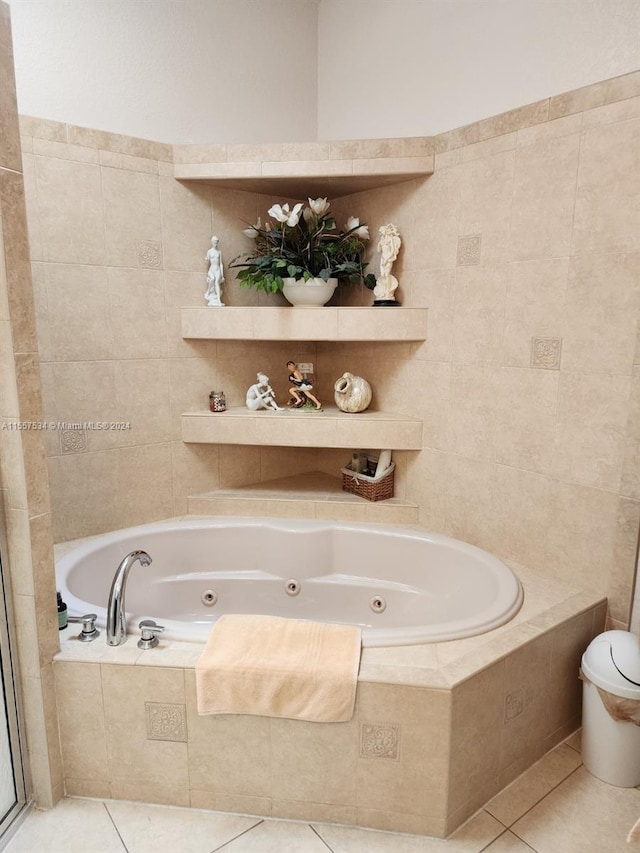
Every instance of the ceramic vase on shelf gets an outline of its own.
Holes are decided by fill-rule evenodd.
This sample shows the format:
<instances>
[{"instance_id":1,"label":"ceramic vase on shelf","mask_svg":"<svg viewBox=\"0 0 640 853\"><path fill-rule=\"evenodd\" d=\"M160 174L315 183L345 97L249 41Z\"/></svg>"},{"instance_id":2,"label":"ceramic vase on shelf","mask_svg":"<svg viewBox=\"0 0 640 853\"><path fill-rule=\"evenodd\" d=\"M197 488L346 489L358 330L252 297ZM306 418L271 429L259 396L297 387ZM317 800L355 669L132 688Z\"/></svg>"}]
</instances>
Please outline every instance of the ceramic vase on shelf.
<instances>
[{"instance_id":1,"label":"ceramic vase on shelf","mask_svg":"<svg viewBox=\"0 0 640 853\"><path fill-rule=\"evenodd\" d=\"M351 413L361 412L367 409L372 399L372 393L371 386L364 378L354 375L349 372L345 372L334 384L334 399L339 409L344 412Z\"/></svg>"},{"instance_id":2,"label":"ceramic vase on shelf","mask_svg":"<svg viewBox=\"0 0 640 853\"><path fill-rule=\"evenodd\" d=\"M284 278L283 294L290 304L297 307L322 307L331 299L339 281L335 278L330 278L326 281L321 278L312 278L307 281L290 278Z\"/></svg>"}]
</instances>

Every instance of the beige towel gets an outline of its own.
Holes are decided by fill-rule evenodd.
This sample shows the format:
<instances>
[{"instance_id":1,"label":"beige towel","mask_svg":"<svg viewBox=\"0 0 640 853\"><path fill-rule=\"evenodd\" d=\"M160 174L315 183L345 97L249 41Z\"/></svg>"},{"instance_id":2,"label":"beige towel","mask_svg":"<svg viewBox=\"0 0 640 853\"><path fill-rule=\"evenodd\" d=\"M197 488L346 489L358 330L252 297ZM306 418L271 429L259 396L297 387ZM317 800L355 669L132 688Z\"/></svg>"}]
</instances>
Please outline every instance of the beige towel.
<instances>
[{"instance_id":1,"label":"beige towel","mask_svg":"<svg viewBox=\"0 0 640 853\"><path fill-rule=\"evenodd\" d=\"M200 715L227 713L281 717L320 722L342 722L351 719L354 708L361 647L360 629L355 627L257 615L223 615L214 625L206 646L196 665L197 708Z\"/></svg>"}]
</instances>

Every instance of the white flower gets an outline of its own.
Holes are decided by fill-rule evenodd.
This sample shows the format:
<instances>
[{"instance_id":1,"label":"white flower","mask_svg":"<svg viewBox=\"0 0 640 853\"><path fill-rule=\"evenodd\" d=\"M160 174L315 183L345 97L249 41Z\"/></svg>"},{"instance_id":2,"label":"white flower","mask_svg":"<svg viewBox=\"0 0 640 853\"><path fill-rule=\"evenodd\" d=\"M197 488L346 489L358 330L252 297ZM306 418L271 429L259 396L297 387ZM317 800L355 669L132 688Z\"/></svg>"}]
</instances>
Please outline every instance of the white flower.
<instances>
[{"instance_id":1,"label":"white flower","mask_svg":"<svg viewBox=\"0 0 640 853\"><path fill-rule=\"evenodd\" d=\"M356 217L350 216L347 221L346 227L346 231L352 232L353 236L357 237L362 240L369 240L370 238L367 224L360 226L360 220Z\"/></svg>"},{"instance_id":2,"label":"white flower","mask_svg":"<svg viewBox=\"0 0 640 853\"><path fill-rule=\"evenodd\" d=\"M329 210L330 204L325 196L325 198L318 198L314 200L308 197L309 206L313 212L319 217L325 214Z\"/></svg>"},{"instance_id":3,"label":"white flower","mask_svg":"<svg viewBox=\"0 0 640 853\"><path fill-rule=\"evenodd\" d=\"M252 239L256 239L258 235L258 231L262 228L261 218L259 216L257 223L243 230L243 233L248 237Z\"/></svg>"},{"instance_id":4,"label":"white flower","mask_svg":"<svg viewBox=\"0 0 640 853\"><path fill-rule=\"evenodd\" d=\"M291 211L287 202L283 205L274 204L267 213L273 218L282 223L285 223L291 227L293 227L298 224L301 208L302 210L302 203L297 203Z\"/></svg>"}]
</instances>

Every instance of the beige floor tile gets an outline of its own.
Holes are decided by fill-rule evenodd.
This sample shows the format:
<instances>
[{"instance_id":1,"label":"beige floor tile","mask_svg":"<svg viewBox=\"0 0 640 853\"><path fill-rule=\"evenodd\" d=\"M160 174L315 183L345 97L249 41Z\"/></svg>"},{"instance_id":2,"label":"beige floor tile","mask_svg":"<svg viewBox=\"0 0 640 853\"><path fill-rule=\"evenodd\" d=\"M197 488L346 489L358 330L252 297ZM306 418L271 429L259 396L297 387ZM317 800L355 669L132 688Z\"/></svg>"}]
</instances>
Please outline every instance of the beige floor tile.
<instances>
[{"instance_id":1,"label":"beige floor tile","mask_svg":"<svg viewBox=\"0 0 640 853\"><path fill-rule=\"evenodd\" d=\"M225 853L304 853L327 853L327 847L310 826L306 825L274 821L269 821L261 824L254 829L238 838L224 848Z\"/></svg>"},{"instance_id":2,"label":"beige floor tile","mask_svg":"<svg viewBox=\"0 0 640 853\"><path fill-rule=\"evenodd\" d=\"M334 853L446 853L480 853L504 828L490 815L485 812L480 812L446 841L420 836L408 835L329 825L315 826L316 830Z\"/></svg>"},{"instance_id":3,"label":"beige floor tile","mask_svg":"<svg viewBox=\"0 0 640 853\"><path fill-rule=\"evenodd\" d=\"M485 806L486 810L508 827L510 826L544 797L580 765L581 761L579 754L565 743L546 755L499 794Z\"/></svg>"},{"instance_id":4,"label":"beige floor tile","mask_svg":"<svg viewBox=\"0 0 640 853\"><path fill-rule=\"evenodd\" d=\"M258 824L260 819L241 816L202 812L194 809L185 809L120 802L108 803L107 808L129 853L156 853L173 850L182 853L207 853L232 840Z\"/></svg>"},{"instance_id":5,"label":"beige floor tile","mask_svg":"<svg viewBox=\"0 0 640 853\"><path fill-rule=\"evenodd\" d=\"M640 814L640 791L634 788L618 788L602 782L589 774L584 768L580 768L512 827L512 831L539 853L621 853L629 853L626 836Z\"/></svg>"},{"instance_id":6,"label":"beige floor tile","mask_svg":"<svg viewBox=\"0 0 640 853\"><path fill-rule=\"evenodd\" d=\"M5 853L35 853L35 851L47 851L47 853L67 853L72 839L89 838L91 848L102 853L126 853L126 850L105 808L103 803L88 800L66 799L49 811L34 810L5 849Z\"/></svg>"}]
</instances>

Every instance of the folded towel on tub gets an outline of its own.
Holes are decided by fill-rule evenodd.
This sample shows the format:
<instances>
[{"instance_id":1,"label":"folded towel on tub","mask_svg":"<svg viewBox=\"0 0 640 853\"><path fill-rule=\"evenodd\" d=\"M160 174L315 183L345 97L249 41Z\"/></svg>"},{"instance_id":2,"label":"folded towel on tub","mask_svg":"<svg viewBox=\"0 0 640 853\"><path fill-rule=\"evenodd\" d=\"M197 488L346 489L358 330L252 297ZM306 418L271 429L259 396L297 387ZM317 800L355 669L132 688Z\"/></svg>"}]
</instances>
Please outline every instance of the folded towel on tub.
<instances>
[{"instance_id":1,"label":"folded towel on tub","mask_svg":"<svg viewBox=\"0 0 640 853\"><path fill-rule=\"evenodd\" d=\"M200 715L215 714L246 714L289 718L319 722L342 722L351 719L354 708L361 647L361 631L356 627L258 615L223 615L215 623L203 652L196 665L197 710Z\"/></svg>"}]
</instances>

